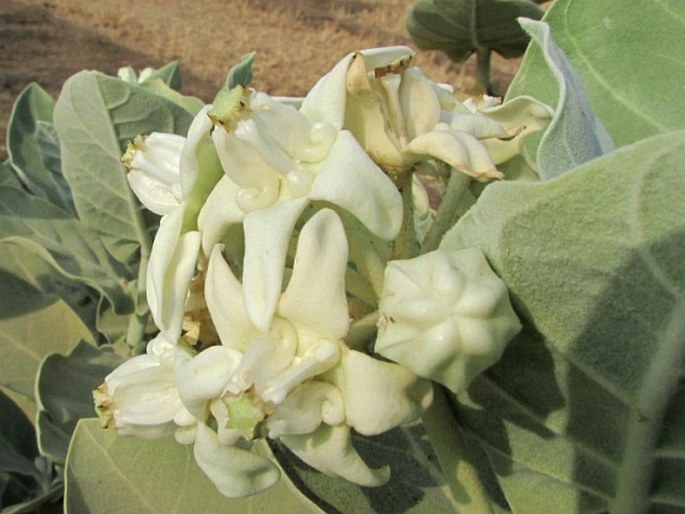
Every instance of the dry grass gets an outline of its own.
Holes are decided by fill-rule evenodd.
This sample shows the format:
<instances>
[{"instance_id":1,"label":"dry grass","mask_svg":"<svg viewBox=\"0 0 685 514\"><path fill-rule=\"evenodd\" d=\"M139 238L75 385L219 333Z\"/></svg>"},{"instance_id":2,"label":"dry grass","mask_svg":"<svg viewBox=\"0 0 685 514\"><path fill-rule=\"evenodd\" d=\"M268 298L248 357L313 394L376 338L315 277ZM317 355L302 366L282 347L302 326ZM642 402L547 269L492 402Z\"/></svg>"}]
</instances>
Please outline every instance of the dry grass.
<instances>
[{"instance_id":1,"label":"dry grass","mask_svg":"<svg viewBox=\"0 0 685 514\"><path fill-rule=\"evenodd\" d=\"M28 82L35 80L56 97L65 78L81 69L97 69L114 75L120 66L155 67L179 59L184 73L184 92L210 101L224 81L227 70L245 53L256 50L254 87L272 94L301 96L345 54L356 49L399 44L414 46L404 27L404 15L412 0L206 0L191 2L176 0L3 0L0 10L0 99L0 157L4 156L4 134L11 101ZM462 67L450 62L441 52L422 52L417 53L417 64L435 81L451 83L457 90L472 91L475 84L472 61ZM503 91L514 72L518 62L494 58L494 86Z\"/></svg>"}]
</instances>

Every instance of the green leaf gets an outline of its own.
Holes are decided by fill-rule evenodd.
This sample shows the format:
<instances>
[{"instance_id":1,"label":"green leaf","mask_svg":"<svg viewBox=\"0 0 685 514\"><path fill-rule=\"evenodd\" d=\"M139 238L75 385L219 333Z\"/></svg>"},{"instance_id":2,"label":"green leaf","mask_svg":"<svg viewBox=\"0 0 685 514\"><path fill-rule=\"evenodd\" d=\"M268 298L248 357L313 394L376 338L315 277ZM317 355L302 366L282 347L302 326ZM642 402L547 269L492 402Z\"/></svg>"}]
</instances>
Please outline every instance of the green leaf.
<instances>
[{"instance_id":1,"label":"green leaf","mask_svg":"<svg viewBox=\"0 0 685 514\"><path fill-rule=\"evenodd\" d=\"M4 393L0 392L0 410L3 414L0 418L0 471L6 472L17 473L27 476L34 476L38 474L38 469L34 466L33 461L38 455L33 425L16 404Z\"/></svg>"},{"instance_id":2,"label":"green leaf","mask_svg":"<svg viewBox=\"0 0 685 514\"><path fill-rule=\"evenodd\" d=\"M11 163L28 190L33 194L40 196L67 211L73 213L73 207L69 189L61 173L59 153L52 123L55 100L37 84L32 83L21 92L14 105L8 127L7 138L7 149Z\"/></svg>"},{"instance_id":3,"label":"green leaf","mask_svg":"<svg viewBox=\"0 0 685 514\"><path fill-rule=\"evenodd\" d=\"M11 188L0 187L0 234L5 235L0 241L3 246L17 245L42 258L57 271L66 277L83 283L105 294L119 313L127 313L133 311L133 303L125 281L133 278L132 271L126 270L110 256L99 235L71 216L42 199Z\"/></svg>"},{"instance_id":4,"label":"green leaf","mask_svg":"<svg viewBox=\"0 0 685 514\"><path fill-rule=\"evenodd\" d=\"M682 35L685 30L685 3L680 0L663 0L656 3L645 0L621 3L619 8L614 2L567 0L554 0L544 19L550 26L557 42L582 80L595 113L603 122L616 145L622 146L653 135L685 127L685 103L678 100L678 92L683 90L682 77L685 73L685 54L677 50L682 48ZM507 94L508 98L528 94L550 105L555 105L558 97L558 88L541 51L537 46L531 45Z\"/></svg>"},{"instance_id":5,"label":"green leaf","mask_svg":"<svg viewBox=\"0 0 685 514\"><path fill-rule=\"evenodd\" d=\"M505 57L516 57L522 55L526 48L529 38L515 20L522 16L535 19L542 18L543 10L528 0L417 0L411 7L407 16L406 27L419 48L443 50L453 61L462 62L479 48L494 50Z\"/></svg>"},{"instance_id":6,"label":"green leaf","mask_svg":"<svg viewBox=\"0 0 685 514\"><path fill-rule=\"evenodd\" d=\"M8 160L0 163L0 186L5 187L11 187L17 189L23 189L23 186L19 180L12 167Z\"/></svg>"},{"instance_id":7,"label":"green leaf","mask_svg":"<svg viewBox=\"0 0 685 514\"><path fill-rule=\"evenodd\" d=\"M459 397L458 417L486 451L513 510L523 512L616 512L675 511L685 506L685 488L681 487L685 468L685 380L685 175L682 164L685 157L685 130L643 140L594 160L551 181L536 183L498 183L487 187L478 202L444 239L442 247L454 249L472 246L481 248L509 288L513 303L524 323L524 331L512 342L499 363L475 381L467 394Z\"/></svg>"},{"instance_id":8,"label":"green leaf","mask_svg":"<svg viewBox=\"0 0 685 514\"><path fill-rule=\"evenodd\" d=\"M353 436L354 446L370 467L375 468L390 465L392 478L385 486L368 488L358 486L341 478L327 476L303 463L281 443L273 443L272 448L282 467L291 481L324 511L366 513L380 512L407 513L450 513L456 511L453 498L422 425L398 428L384 434L373 437Z\"/></svg>"},{"instance_id":9,"label":"green leaf","mask_svg":"<svg viewBox=\"0 0 685 514\"><path fill-rule=\"evenodd\" d=\"M239 85L246 87L253 80L252 65L256 55L254 51L242 56L239 63L233 66L229 71L226 79L225 88L229 91Z\"/></svg>"},{"instance_id":10,"label":"green leaf","mask_svg":"<svg viewBox=\"0 0 685 514\"><path fill-rule=\"evenodd\" d=\"M135 262L142 244L144 254L150 251L147 230L140 212L141 207L130 190L125 175L125 169L120 160L128 141L137 135L156 131L186 134L193 116L177 104L135 85L94 72L83 71L73 76L65 83L55 108L54 116L61 143L63 172L72 189L75 206L81 220L89 227L101 233L110 252L119 261L125 263Z\"/></svg>"},{"instance_id":11,"label":"green leaf","mask_svg":"<svg viewBox=\"0 0 685 514\"><path fill-rule=\"evenodd\" d=\"M81 341L67 357L55 352L46 356L40 366L36 379L36 401L38 405L37 429L40 452L54 462L64 465L71 436L79 419L93 417L94 411L92 391L104 382L104 378L116 367L123 362L123 358L109 351L99 350L87 343Z\"/></svg>"},{"instance_id":12,"label":"green leaf","mask_svg":"<svg viewBox=\"0 0 685 514\"><path fill-rule=\"evenodd\" d=\"M182 446L170 438L149 441L120 436L114 431L101 428L97 419L79 421L68 454L66 470L65 513L76 514L86 512L125 512L170 514L175 513L210 512L242 513L247 512L277 512L281 514L301 514L307 512L322 512L296 490L289 489L286 481L282 480L265 492L247 498L231 499L221 496L195 463L192 446Z\"/></svg>"},{"instance_id":13,"label":"green leaf","mask_svg":"<svg viewBox=\"0 0 685 514\"><path fill-rule=\"evenodd\" d=\"M0 271L0 282L2 290L0 297L0 385L32 399L34 392L34 379L40 363L47 354L54 352L68 352L82 339L92 341L92 337L88 329L70 307L62 300L52 295L48 295L4 271Z\"/></svg>"},{"instance_id":14,"label":"green leaf","mask_svg":"<svg viewBox=\"0 0 685 514\"><path fill-rule=\"evenodd\" d=\"M537 161L540 176L544 181L553 178L590 160L613 150L613 142L603 125L594 114L581 81L571 66L566 57L556 44L551 34L549 26L543 22L521 19L520 23L542 50L546 61L559 85L559 99L554 117L541 139L537 154Z\"/></svg>"},{"instance_id":15,"label":"green leaf","mask_svg":"<svg viewBox=\"0 0 685 514\"><path fill-rule=\"evenodd\" d=\"M182 86L182 77L180 67L178 61L173 61L162 67L149 73L144 79L143 82L148 81L160 80L170 88L176 91L180 91Z\"/></svg>"},{"instance_id":16,"label":"green leaf","mask_svg":"<svg viewBox=\"0 0 685 514\"><path fill-rule=\"evenodd\" d=\"M161 80L157 79L154 80L147 78L138 85L145 90L171 101L181 107L194 116L204 107L204 102L197 97L183 95L170 87Z\"/></svg>"}]
</instances>

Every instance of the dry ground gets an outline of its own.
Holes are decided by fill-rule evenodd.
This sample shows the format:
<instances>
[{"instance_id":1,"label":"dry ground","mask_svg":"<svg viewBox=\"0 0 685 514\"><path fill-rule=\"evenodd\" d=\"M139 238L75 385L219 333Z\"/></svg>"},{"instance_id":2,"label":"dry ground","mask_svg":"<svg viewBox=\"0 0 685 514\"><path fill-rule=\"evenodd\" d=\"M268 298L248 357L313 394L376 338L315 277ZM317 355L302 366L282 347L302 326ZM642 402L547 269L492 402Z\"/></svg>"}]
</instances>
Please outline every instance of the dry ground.
<instances>
[{"instance_id":1,"label":"dry ground","mask_svg":"<svg viewBox=\"0 0 685 514\"><path fill-rule=\"evenodd\" d=\"M141 69L147 66L158 67L172 60L180 60L184 79L183 92L210 101L223 83L226 72L243 54L256 49L254 87L276 95L302 95L345 54L355 49L398 44L414 46L404 26L404 15L412 0L196 0L192 2L181 0L1 0L0 5L0 158L6 158L5 139L6 125L14 99L29 82L37 81L56 98L63 82L80 69L96 69L114 75L119 67L130 66ZM458 90L471 91L474 86L472 61L461 67L449 61L441 52L421 52L417 56L417 64L434 80L453 84ZM518 61L505 61L496 57L493 76L496 90L504 91L516 68Z\"/></svg>"}]
</instances>

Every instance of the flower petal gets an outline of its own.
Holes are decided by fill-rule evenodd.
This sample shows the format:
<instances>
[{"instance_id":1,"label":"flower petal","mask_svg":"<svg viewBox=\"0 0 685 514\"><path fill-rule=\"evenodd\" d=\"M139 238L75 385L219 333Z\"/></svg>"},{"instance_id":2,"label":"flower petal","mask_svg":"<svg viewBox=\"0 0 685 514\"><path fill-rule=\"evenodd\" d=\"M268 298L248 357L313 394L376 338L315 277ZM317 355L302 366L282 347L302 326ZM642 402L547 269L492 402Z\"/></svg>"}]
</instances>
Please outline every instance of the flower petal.
<instances>
[{"instance_id":1,"label":"flower petal","mask_svg":"<svg viewBox=\"0 0 685 514\"><path fill-rule=\"evenodd\" d=\"M277 467L268 460L252 452L232 446L224 446L220 444L216 433L204 424L198 424L194 453L197 464L217 488L222 495L233 498L248 496L257 493L274 485L280 479L280 472Z\"/></svg>"},{"instance_id":2,"label":"flower petal","mask_svg":"<svg viewBox=\"0 0 685 514\"><path fill-rule=\"evenodd\" d=\"M282 403L278 407L275 413L268 417L266 421L269 437L275 440L283 435L306 434L315 431L319 426L323 422L329 425L339 425L345 421L345 411L342 397L338 388L328 383L316 380L303 383L290 392Z\"/></svg>"},{"instance_id":3,"label":"flower petal","mask_svg":"<svg viewBox=\"0 0 685 514\"><path fill-rule=\"evenodd\" d=\"M459 171L478 179L495 178L503 178L503 174L496 169L489 154L481 142L471 135L465 132L441 129L437 129L419 136L413 140L406 146L405 151L419 158L426 157L432 157L445 162Z\"/></svg>"},{"instance_id":4,"label":"flower petal","mask_svg":"<svg viewBox=\"0 0 685 514\"><path fill-rule=\"evenodd\" d=\"M180 205L179 199L170 187L151 177L139 169L132 169L127 175L128 184L134 192L136 196L147 209L159 215L165 215L169 213Z\"/></svg>"},{"instance_id":5,"label":"flower petal","mask_svg":"<svg viewBox=\"0 0 685 514\"><path fill-rule=\"evenodd\" d=\"M249 343L258 333L246 312L243 294L243 287L230 269L222 254L222 245L216 245L212 251L209 260L205 281L205 301L221 343L244 352Z\"/></svg>"},{"instance_id":6,"label":"flower petal","mask_svg":"<svg viewBox=\"0 0 685 514\"><path fill-rule=\"evenodd\" d=\"M220 397L226 384L239 364L242 357L242 353L226 346L214 346L206 349L191 359L178 359L175 372L179 396L187 410L199 421L204 421L208 413L208 404L212 400Z\"/></svg>"},{"instance_id":7,"label":"flower petal","mask_svg":"<svg viewBox=\"0 0 685 514\"><path fill-rule=\"evenodd\" d=\"M198 216L198 228L202 235L202 249L205 255L209 256L215 244L220 242L227 229L232 225L241 222L245 214L236 203L236 196L241 188L227 176L223 176L218 182L208 197Z\"/></svg>"},{"instance_id":8,"label":"flower petal","mask_svg":"<svg viewBox=\"0 0 685 514\"><path fill-rule=\"evenodd\" d=\"M304 100L300 109L311 121L316 122L323 121L331 124L338 129L342 128L345 116L346 92L346 79L348 68L355 53L350 53L337 63L332 70L321 78L309 92Z\"/></svg>"},{"instance_id":9,"label":"flower petal","mask_svg":"<svg viewBox=\"0 0 685 514\"><path fill-rule=\"evenodd\" d=\"M413 139L417 136L433 129L440 119L441 107L440 100L436 93L435 85L424 77L418 68L412 68L404 71L399 91L400 104L409 140Z\"/></svg>"},{"instance_id":10,"label":"flower petal","mask_svg":"<svg viewBox=\"0 0 685 514\"><path fill-rule=\"evenodd\" d=\"M288 448L306 463L326 474L339 476L351 482L364 486L377 486L382 485L390 479L390 469L386 466L379 469L370 469L352 446L350 438L350 428L346 425L333 426L322 425L313 433L302 435L285 435L280 438Z\"/></svg>"},{"instance_id":11,"label":"flower petal","mask_svg":"<svg viewBox=\"0 0 685 514\"><path fill-rule=\"evenodd\" d=\"M347 265L348 245L343 226L338 216L330 209L323 209L315 214L305 225L301 232L298 242L292 276L285 292L282 296L278 308L279 314L288 319L302 324L315 331L321 336L335 340L344 337L349 327L347 301L345 289L345 274Z\"/></svg>"},{"instance_id":12,"label":"flower petal","mask_svg":"<svg viewBox=\"0 0 685 514\"><path fill-rule=\"evenodd\" d=\"M347 131L341 131L333 145L325 164L316 177L310 195L311 199L328 201L345 209L355 216L373 233L382 239L391 240L398 234L402 219L402 203L401 196L394 184L370 158L359 145L352 134Z\"/></svg>"},{"instance_id":13,"label":"flower petal","mask_svg":"<svg viewBox=\"0 0 685 514\"><path fill-rule=\"evenodd\" d=\"M243 284L246 311L257 328L264 333L268 331L281 293L285 259L289 240L296 222L308 202L308 197L299 199L282 201L267 209L257 210L248 214L244 220L245 245L246 247L244 259Z\"/></svg>"},{"instance_id":14,"label":"flower petal","mask_svg":"<svg viewBox=\"0 0 685 514\"><path fill-rule=\"evenodd\" d=\"M181 235L184 213L184 207L180 207L160 220L160 226L152 246L147 273L147 299L153 319L168 341L176 342L180 336L184 310L184 305L190 282L194 274L200 245L200 232L192 231Z\"/></svg>"},{"instance_id":15,"label":"flower petal","mask_svg":"<svg viewBox=\"0 0 685 514\"><path fill-rule=\"evenodd\" d=\"M357 351L351 350L343 355L340 365L331 372L331 380L342 392L345 404L347 424L363 435L374 435L382 433L403 424L416 420L432 402L432 386L430 381L418 377L404 366L379 360Z\"/></svg>"}]
</instances>

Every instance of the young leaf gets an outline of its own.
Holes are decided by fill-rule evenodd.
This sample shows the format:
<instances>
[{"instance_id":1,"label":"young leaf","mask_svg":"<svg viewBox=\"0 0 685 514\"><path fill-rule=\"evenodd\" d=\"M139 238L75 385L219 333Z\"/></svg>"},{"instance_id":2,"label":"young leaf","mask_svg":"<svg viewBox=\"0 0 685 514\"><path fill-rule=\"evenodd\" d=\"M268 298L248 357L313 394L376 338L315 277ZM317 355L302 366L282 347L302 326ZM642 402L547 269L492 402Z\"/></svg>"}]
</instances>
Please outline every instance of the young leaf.
<instances>
[{"instance_id":1,"label":"young leaf","mask_svg":"<svg viewBox=\"0 0 685 514\"><path fill-rule=\"evenodd\" d=\"M181 446L171 438L144 440L120 436L113 430L102 429L98 420L90 419L78 423L69 451L66 468L65 513L70 514L89 512L116 512L157 513L161 514L191 512L277 512L281 514L298 514L321 511L296 490L290 490L283 480L258 495L237 499L223 497L195 463L192 446Z\"/></svg>"},{"instance_id":2,"label":"young leaf","mask_svg":"<svg viewBox=\"0 0 685 514\"><path fill-rule=\"evenodd\" d=\"M55 108L55 124L61 141L63 173L72 188L75 206L80 218L86 225L101 233L110 252L119 262L132 263L138 258L138 249L142 246L144 254L149 251L148 233L140 212L140 206L128 186L123 165L120 160L128 141L141 133L156 131L186 134L193 116L177 104L135 85L94 72L83 71L73 76L65 83Z\"/></svg>"},{"instance_id":3,"label":"young leaf","mask_svg":"<svg viewBox=\"0 0 685 514\"><path fill-rule=\"evenodd\" d=\"M556 44L546 23L521 18L520 23L542 50L546 61L559 85L559 99L554 117L541 139L537 154L537 161L540 176L544 181L553 178L590 160L613 150L613 143L602 123L594 114L581 81L571 66L566 57Z\"/></svg>"},{"instance_id":4,"label":"young leaf","mask_svg":"<svg viewBox=\"0 0 685 514\"><path fill-rule=\"evenodd\" d=\"M146 76L143 81L153 81L159 79L170 88L180 92L182 85L182 79L180 67L178 61L173 61L158 69L153 71Z\"/></svg>"},{"instance_id":5,"label":"young leaf","mask_svg":"<svg viewBox=\"0 0 685 514\"><path fill-rule=\"evenodd\" d=\"M229 91L239 85L246 87L253 80L252 65L256 55L254 51L242 56L240 62L232 67L228 72L225 85Z\"/></svg>"},{"instance_id":6,"label":"young leaf","mask_svg":"<svg viewBox=\"0 0 685 514\"><path fill-rule=\"evenodd\" d=\"M678 509L685 505L682 471L685 467L685 417L682 409L685 393L685 216L683 160L685 156L685 130L653 137L598 158L552 181L537 183L498 183L486 188L479 201L443 240L444 248L480 247L509 287L513 303L524 322L524 332L513 340L499 363L478 379L465 395L459 397L458 417L487 452L513 510L524 512L612 511L624 513Z\"/></svg>"},{"instance_id":7,"label":"young leaf","mask_svg":"<svg viewBox=\"0 0 685 514\"><path fill-rule=\"evenodd\" d=\"M64 464L66 457L70 439L79 419L92 417L95 412L93 402L92 391L103 382L106 375L124 361L121 357L111 352L100 350L84 342L80 342L68 356L57 353L50 354L42 361L36 379L36 401L38 405L37 430L40 453L54 462Z\"/></svg>"},{"instance_id":8,"label":"young leaf","mask_svg":"<svg viewBox=\"0 0 685 514\"><path fill-rule=\"evenodd\" d=\"M645 0L616 4L612 2L585 2L570 0L555 0L545 15L545 20L552 28L556 41L582 80L595 113L603 121L616 146L622 146L656 134L685 127L685 103L678 100L678 92L683 90L682 77L685 72L685 54L676 50L682 48L682 35L685 28L685 3L680 0L662 0L658 4ZM531 45L525 56L521 67L507 93L507 99L526 94L530 95L550 105L555 105L558 97L558 87L539 47Z\"/></svg>"},{"instance_id":9,"label":"young leaf","mask_svg":"<svg viewBox=\"0 0 685 514\"><path fill-rule=\"evenodd\" d=\"M68 212L73 213L73 207L69 190L59 168L59 152L55 156L54 135L51 129L55 100L38 85L33 82L21 92L14 105L8 127L7 138L7 149L12 165L28 189L32 194L40 196Z\"/></svg>"}]
</instances>

